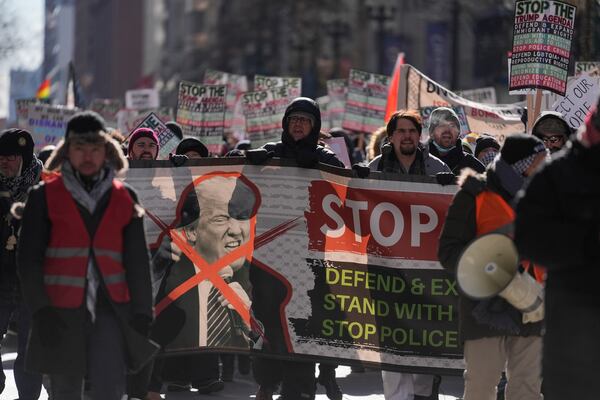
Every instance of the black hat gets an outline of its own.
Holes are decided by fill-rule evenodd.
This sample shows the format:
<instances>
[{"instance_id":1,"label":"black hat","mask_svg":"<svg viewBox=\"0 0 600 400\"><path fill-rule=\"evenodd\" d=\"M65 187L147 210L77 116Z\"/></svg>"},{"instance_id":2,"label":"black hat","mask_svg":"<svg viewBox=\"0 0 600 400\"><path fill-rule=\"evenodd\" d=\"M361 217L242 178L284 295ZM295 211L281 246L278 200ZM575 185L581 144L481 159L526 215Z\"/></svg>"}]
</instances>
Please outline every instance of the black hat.
<instances>
[{"instance_id":1,"label":"black hat","mask_svg":"<svg viewBox=\"0 0 600 400\"><path fill-rule=\"evenodd\" d=\"M514 134L507 137L500 151L502 159L509 164L514 164L522 160L540 153L545 152L545 147L542 141L533 135L518 133L520 134Z\"/></svg>"},{"instance_id":2,"label":"black hat","mask_svg":"<svg viewBox=\"0 0 600 400\"><path fill-rule=\"evenodd\" d=\"M79 112L72 116L67 123L65 139L69 139L73 137L73 135L80 137L84 137L87 139L96 139L103 135L107 132L106 123L100 114L90 110Z\"/></svg>"},{"instance_id":3,"label":"black hat","mask_svg":"<svg viewBox=\"0 0 600 400\"><path fill-rule=\"evenodd\" d=\"M478 157L480 153L484 150L488 148L493 148L497 150L500 150L500 146L499 144L493 137L489 136L481 136L476 140L476 144L474 153L475 157Z\"/></svg>"},{"instance_id":4,"label":"black hat","mask_svg":"<svg viewBox=\"0 0 600 400\"><path fill-rule=\"evenodd\" d=\"M175 154L182 155L189 151L193 151L197 152L200 156L204 158L209 156L209 152L206 146L197 138L190 137L182 140L178 145L176 149Z\"/></svg>"},{"instance_id":5,"label":"black hat","mask_svg":"<svg viewBox=\"0 0 600 400\"><path fill-rule=\"evenodd\" d=\"M33 158L34 143L31 134L24 130L14 128L12 129L4 130L0 135L0 155L4 156L19 155L23 158L23 169L27 168L31 163Z\"/></svg>"}]
</instances>

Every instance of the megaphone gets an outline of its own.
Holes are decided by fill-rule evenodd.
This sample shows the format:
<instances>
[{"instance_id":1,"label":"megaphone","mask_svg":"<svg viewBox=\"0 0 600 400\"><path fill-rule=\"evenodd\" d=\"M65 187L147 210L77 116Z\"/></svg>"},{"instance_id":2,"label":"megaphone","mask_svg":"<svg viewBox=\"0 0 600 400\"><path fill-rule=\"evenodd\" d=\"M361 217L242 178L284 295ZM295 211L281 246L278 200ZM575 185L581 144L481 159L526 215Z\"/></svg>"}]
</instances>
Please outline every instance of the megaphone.
<instances>
[{"instance_id":1,"label":"megaphone","mask_svg":"<svg viewBox=\"0 0 600 400\"><path fill-rule=\"evenodd\" d=\"M457 268L457 281L460 289L468 297L478 300L486 299L498 295L506 299L509 303L522 312L524 323L541 321L544 317L543 296L543 288L530 274L519 272L519 255L513 242L508 236L497 233L492 233L481 236L468 245L460 257Z\"/></svg>"}]
</instances>

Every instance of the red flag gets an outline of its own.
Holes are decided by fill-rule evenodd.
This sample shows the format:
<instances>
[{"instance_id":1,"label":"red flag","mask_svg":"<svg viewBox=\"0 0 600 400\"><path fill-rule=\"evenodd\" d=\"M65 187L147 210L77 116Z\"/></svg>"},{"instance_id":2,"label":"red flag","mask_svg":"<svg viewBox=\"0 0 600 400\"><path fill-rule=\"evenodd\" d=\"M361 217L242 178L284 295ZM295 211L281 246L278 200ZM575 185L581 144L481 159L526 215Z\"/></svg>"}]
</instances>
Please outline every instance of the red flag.
<instances>
[{"instance_id":1,"label":"red flag","mask_svg":"<svg viewBox=\"0 0 600 400\"><path fill-rule=\"evenodd\" d=\"M397 60L395 65L390 84L388 91L388 96L387 100L385 118L384 120L386 124L391 117L391 116L398 108L398 94L400 79L400 73L401 67L404 63L404 52L398 54Z\"/></svg>"}]
</instances>

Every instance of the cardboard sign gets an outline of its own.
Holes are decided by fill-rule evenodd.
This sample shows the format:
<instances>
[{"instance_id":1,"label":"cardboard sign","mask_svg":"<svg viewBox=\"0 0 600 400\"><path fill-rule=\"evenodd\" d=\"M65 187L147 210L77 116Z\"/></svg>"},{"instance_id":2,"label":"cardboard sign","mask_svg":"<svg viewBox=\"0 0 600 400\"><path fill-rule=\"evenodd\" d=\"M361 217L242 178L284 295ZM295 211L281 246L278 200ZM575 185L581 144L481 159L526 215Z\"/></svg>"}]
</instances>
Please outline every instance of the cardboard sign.
<instances>
[{"instance_id":1,"label":"cardboard sign","mask_svg":"<svg viewBox=\"0 0 600 400\"><path fill-rule=\"evenodd\" d=\"M597 104L600 93L600 82L597 77L593 77L588 74L584 73L580 77L569 82L565 96L558 99L551 107L551 109L562 114L567 122L572 128L576 129L584 124L586 116L591 108Z\"/></svg>"},{"instance_id":2,"label":"cardboard sign","mask_svg":"<svg viewBox=\"0 0 600 400\"><path fill-rule=\"evenodd\" d=\"M517 0L515 6L515 15L513 37L509 90L534 89L545 89L561 95L565 94L576 12L576 7L560 1L550 0Z\"/></svg>"},{"instance_id":3,"label":"cardboard sign","mask_svg":"<svg viewBox=\"0 0 600 400\"><path fill-rule=\"evenodd\" d=\"M34 143L34 150L37 154L45 145L57 145L60 140L65 136L67 122L79 110L65 107L66 106L56 106L45 104L30 104L28 107L26 129L31 133Z\"/></svg>"},{"instance_id":4,"label":"cardboard sign","mask_svg":"<svg viewBox=\"0 0 600 400\"><path fill-rule=\"evenodd\" d=\"M346 79L327 80L327 90L330 101L328 107L328 114L331 128L340 127L342 126L344 117L345 107L348 90L348 80Z\"/></svg>"},{"instance_id":5,"label":"cardboard sign","mask_svg":"<svg viewBox=\"0 0 600 400\"><path fill-rule=\"evenodd\" d=\"M332 171L281 166L275 163L266 166L232 165L230 159L199 159L197 166L173 168L157 161L154 168L129 168L125 180L134 187L146 211L146 236L154 255L154 271L165 273L163 289L158 293L153 331L173 339L164 345L167 354L225 350L247 352L250 343L257 355L274 356L291 360L308 359L348 365L362 363L378 368L429 372L463 369L462 352L458 331L458 292L454 276L442 269L437 259L438 238L456 187L428 183L429 177L416 182L379 180L375 172L367 179L351 179ZM245 216L235 222L242 233L235 246L223 251L219 225L197 211L211 208L213 203L228 214ZM213 293L222 296L230 305L228 313L213 307L210 300ZM184 211L187 219L193 218L196 235L185 234L180 224ZM271 342L268 347L249 340L262 335ZM251 270L256 297L250 299L248 279ZM223 334L214 336L214 319L219 321ZM194 242L198 236L205 238L200 246Z\"/></svg>"},{"instance_id":6,"label":"cardboard sign","mask_svg":"<svg viewBox=\"0 0 600 400\"><path fill-rule=\"evenodd\" d=\"M385 124L384 122L390 78L388 76L375 74L351 68L348 83L348 89L344 117L342 125L343 128L360 132L371 133Z\"/></svg>"},{"instance_id":7,"label":"cardboard sign","mask_svg":"<svg viewBox=\"0 0 600 400\"><path fill-rule=\"evenodd\" d=\"M469 100L480 103L487 104L497 104L496 90L495 87L486 87L482 88L464 90L457 92L458 95Z\"/></svg>"},{"instance_id":8,"label":"cardboard sign","mask_svg":"<svg viewBox=\"0 0 600 400\"><path fill-rule=\"evenodd\" d=\"M180 141L180 140L165 124L156 114L150 113L135 129L143 127L149 128L153 130L157 133L159 140L159 151L157 159L168 159L170 153L174 153L176 148Z\"/></svg>"},{"instance_id":9,"label":"cardboard sign","mask_svg":"<svg viewBox=\"0 0 600 400\"><path fill-rule=\"evenodd\" d=\"M227 108L225 114L224 125L226 130L232 130L238 139L242 139L245 135L245 119L240 107L238 106L241 100L241 94L249 90L246 76L233 74L209 69L205 73L203 83L207 85L227 85L227 94L226 98Z\"/></svg>"},{"instance_id":10,"label":"cardboard sign","mask_svg":"<svg viewBox=\"0 0 600 400\"><path fill-rule=\"evenodd\" d=\"M266 90L244 93L242 96L242 105L244 114L246 118L246 127L247 139L251 140L253 149L259 147L268 142L279 141L281 137L282 129L282 120L285 110L291 101L297 97L296 88L292 86L281 86Z\"/></svg>"},{"instance_id":11,"label":"cardboard sign","mask_svg":"<svg viewBox=\"0 0 600 400\"><path fill-rule=\"evenodd\" d=\"M154 109L160 107L160 103L158 91L155 89L137 89L127 91L125 95L125 100L126 108L130 109L139 110Z\"/></svg>"},{"instance_id":12,"label":"cardboard sign","mask_svg":"<svg viewBox=\"0 0 600 400\"><path fill-rule=\"evenodd\" d=\"M89 106L89 109L96 112L102 116L109 127L116 128L118 127L118 113L123 107L123 103L121 99L93 99Z\"/></svg>"},{"instance_id":13,"label":"cardboard sign","mask_svg":"<svg viewBox=\"0 0 600 400\"><path fill-rule=\"evenodd\" d=\"M210 152L220 154L223 146L224 122L225 112L227 107L226 103L227 89L227 85L203 85L191 82L181 81L179 85L179 90L177 112L177 122L181 125L185 136L189 136L196 137L203 142Z\"/></svg>"}]
</instances>

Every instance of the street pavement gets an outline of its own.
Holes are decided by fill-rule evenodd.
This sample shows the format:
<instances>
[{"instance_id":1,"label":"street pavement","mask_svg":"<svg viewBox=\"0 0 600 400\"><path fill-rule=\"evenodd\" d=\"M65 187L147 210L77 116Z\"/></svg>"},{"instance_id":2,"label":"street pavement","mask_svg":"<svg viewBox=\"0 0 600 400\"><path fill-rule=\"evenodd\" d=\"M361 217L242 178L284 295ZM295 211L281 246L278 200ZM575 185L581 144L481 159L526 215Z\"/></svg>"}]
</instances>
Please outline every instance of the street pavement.
<instances>
[{"instance_id":1,"label":"street pavement","mask_svg":"<svg viewBox=\"0 0 600 400\"><path fill-rule=\"evenodd\" d=\"M337 380L344 393L343 398L349 400L384 400L380 371L367 369L365 373L354 373L348 366L339 366L336 370ZM169 392L163 393L163 398L170 400L205 399L254 399L257 386L250 375L243 376L236 372L233 382L227 382L223 391L206 395L200 395L194 392ZM13 362L16 357L14 340L8 336L2 346L2 355L3 365L6 376L6 388L0 396L0 400L13 400L18 398L12 369ZM440 389L439 400L455 400L461 396L463 389L462 377L444 375ZM318 384L318 393L315 400L328 400L322 387ZM41 400L48 400L46 391L42 389Z\"/></svg>"}]
</instances>

